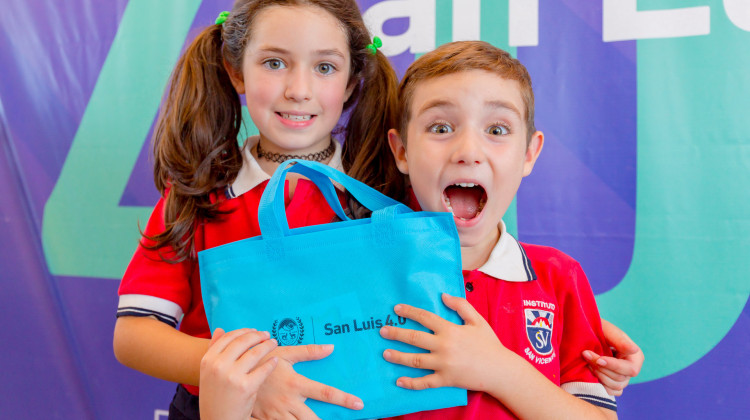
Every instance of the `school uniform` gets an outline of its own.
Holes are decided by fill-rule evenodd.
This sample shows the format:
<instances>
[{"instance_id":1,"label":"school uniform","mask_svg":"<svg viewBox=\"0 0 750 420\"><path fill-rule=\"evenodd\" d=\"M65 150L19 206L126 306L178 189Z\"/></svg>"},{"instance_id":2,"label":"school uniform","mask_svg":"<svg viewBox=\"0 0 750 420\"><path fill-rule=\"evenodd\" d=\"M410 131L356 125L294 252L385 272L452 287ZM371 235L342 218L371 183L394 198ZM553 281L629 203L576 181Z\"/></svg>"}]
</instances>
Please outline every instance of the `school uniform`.
<instances>
[{"instance_id":1,"label":"school uniform","mask_svg":"<svg viewBox=\"0 0 750 420\"><path fill-rule=\"evenodd\" d=\"M587 349L605 355L612 355L603 336L600 318L591 288L579 264L569 256L553 248L520 243L505 230L505 225L501 222L501 235L487 262L479 269L463 272L467 300L488 322L504 346L521 356L554 383L575 396L595 405L616 411L616 403L589 369L580 352ZM509 419L516 418L505 406L489 394L469 391L467 405L406 415L397 418L408 420ZM503 371L496 373L502 377ZM510 382L514 378L504 378Z\"/></svg>"},{"instance_id":2,"label":"school uniform","mask_svg":"<svg viewBox=\"0 0 750 420\"><path fill-rule=\"evenodd\" d=\"M167 248L154 251L138 246L132 259L120 283L117 316L153 317L191 336L203 338L211 337L202 300L197 256L175 264L164 262L160 257L160 252L168 257L172 256ZM257 136L248 139L243 147L243 163L236 180L224 191L218 192L211 197L219 204L218 209L226 214L209 223L199 222L195 229L194 244L196 253L202 250L259 235L257 212L260 199L270 177L261 168L251 152L259 140ZM290 228L294 228L331 222L336 217L324 197L313 183L301 178L297 183L292 200L286 199L287 218ZM164 215L164 197L156 204L145 230L146 235L152 236L165 230ZM342 171L341 146L336 142L336 149L328 165ZM198 395L198 386L183 385L190 395ZM274 279L255 279L255 281L274 281Z\"/></svg>"}]
</instances>

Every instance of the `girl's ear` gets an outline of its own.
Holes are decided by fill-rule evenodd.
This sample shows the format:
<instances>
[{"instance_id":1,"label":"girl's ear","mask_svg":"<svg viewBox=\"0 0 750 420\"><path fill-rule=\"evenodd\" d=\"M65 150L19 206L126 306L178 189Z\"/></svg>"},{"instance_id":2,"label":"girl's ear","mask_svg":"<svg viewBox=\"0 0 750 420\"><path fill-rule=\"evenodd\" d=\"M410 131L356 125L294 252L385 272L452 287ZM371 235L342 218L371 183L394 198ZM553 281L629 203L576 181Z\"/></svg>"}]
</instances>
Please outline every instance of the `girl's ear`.
<instances>
[{"instance_id":1,"label":"girl's ear","mask_svg":"<svg viewBox=\"0 0 750 420\"><path fill-rule=\"evenodd\" d=\"M225 69L229 76L232 84L238 94L245 94L245 89L244 80L242 72L235 69L225 60L223 60L223 64Z\"/></svg>"},{"instance_id":2,"label":"girl's ear","mask_svg":"<svg viewBox=\"0 0 750 420\"><path fill-rule=\"evenodd\" d=\"M396 129L390 129L388 132L388 142L396 163L396 165L400 172L408 176L408 170L407 155L405 146L399 133Z\"/></svg>"},{"instance_id":3,"label":"girl's ear","mask_svg":"<svg viewBox=\"0 0 750 420\"><path fill-rule=\"evenodd\" d=\"M523 176L525 177L531 173L536 161L540 154L543 147L544 139L544 134L540 131L536 131L532 136L530 141L526 149L526 152L524 158Z\"/></svg>"}]
</instances>

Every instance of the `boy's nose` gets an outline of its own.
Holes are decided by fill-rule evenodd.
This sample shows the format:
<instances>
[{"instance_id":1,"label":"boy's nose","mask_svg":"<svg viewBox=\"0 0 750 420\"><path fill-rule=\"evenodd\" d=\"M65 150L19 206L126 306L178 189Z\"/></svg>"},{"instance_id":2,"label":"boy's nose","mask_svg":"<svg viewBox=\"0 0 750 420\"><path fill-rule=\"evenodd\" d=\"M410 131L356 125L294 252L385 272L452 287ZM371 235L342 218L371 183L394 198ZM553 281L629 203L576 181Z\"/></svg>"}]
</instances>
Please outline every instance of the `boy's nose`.
<instances>
[{"instance_id":1,"label":"boy's nose","mask_svg":"<svg viewBox=\"0 0 750 420\"><path fill-rule=\"evenodd\" d=\"M311 88L311 75L302 69L297 69L294 71L290 72L286 88L285 95L286 98L294 101L299 102L310 100L312 95Z\"/></svg>"},{"instance_id":2,"label":"boy's nose","mask_svg":"<svg viewBox=\"0 0 750 420\"><path fill-rule=\"evenodd\" d=\"M481 145L481 136L476 135L475 133L464 132L455 137L457 142L453 157L454 162L461 164L476 165L481 163L484 159L484 154Z\"/></svg>"}]
</instances>

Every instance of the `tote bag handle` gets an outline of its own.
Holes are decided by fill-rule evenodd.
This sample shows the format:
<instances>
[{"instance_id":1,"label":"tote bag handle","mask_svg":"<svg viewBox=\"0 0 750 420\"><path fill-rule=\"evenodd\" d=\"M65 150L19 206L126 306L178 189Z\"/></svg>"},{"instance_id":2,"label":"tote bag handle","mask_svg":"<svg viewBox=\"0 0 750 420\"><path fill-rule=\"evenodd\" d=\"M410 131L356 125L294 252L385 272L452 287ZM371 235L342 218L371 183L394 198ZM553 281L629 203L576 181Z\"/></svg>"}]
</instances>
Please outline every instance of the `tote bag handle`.
<instances>
[{"instance_id":1,"label":"tote bag handle","mask_svg":"<svg viewBox=\"0 0 750 420\"><path fill-rule=\"evenodd\" d=\"M337 193L332 181L339 183L358 201L374 213L392 206L398 206L384 214L373 215L373 219L390 216L401 213L410 211L406 206L391 198L327 165L316 162L294 159L283 162L277 169L267 185L259 204L258 216L259 226L263 237L268 239L291 235L286 218L283 195L284 181L288 173L297 173L310 179L321 191L329 205L341 220L349 220L340 204Z\"/></svg>"}]
</instances>

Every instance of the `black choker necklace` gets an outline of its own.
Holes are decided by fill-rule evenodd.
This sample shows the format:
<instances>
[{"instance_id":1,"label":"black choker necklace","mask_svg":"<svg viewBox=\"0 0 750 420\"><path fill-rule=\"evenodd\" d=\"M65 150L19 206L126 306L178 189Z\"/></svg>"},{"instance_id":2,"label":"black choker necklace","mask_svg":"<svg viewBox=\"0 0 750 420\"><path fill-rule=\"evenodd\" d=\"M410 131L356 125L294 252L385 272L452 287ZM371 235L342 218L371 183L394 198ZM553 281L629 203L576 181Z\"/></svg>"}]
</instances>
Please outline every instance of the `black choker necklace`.
<instances>
[{"instance_id":1,"label":"black choker necklace","mask_svg":"<svg viewBox=\"0 0 750 420\"><path fill-rule=\"evenodd\" d=\"M282 154L269 152L262 149L259 141L257 145L257 154L259 159L265 159L273 162L280 163L290 159L297 159L320 162L331 156L335 150L335 144L332 138L329 145L325 150L304 155Z\"/></svg>"}]
</instances>

